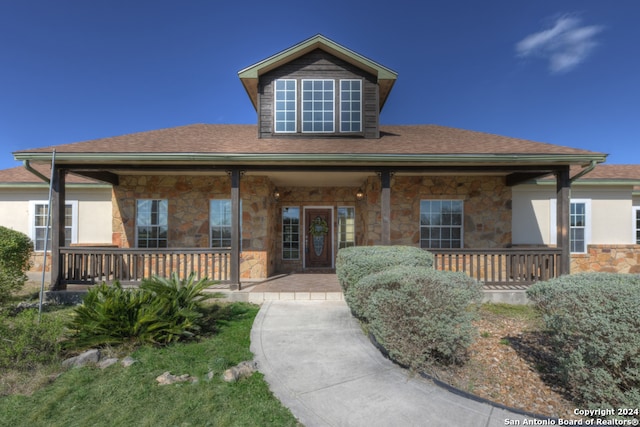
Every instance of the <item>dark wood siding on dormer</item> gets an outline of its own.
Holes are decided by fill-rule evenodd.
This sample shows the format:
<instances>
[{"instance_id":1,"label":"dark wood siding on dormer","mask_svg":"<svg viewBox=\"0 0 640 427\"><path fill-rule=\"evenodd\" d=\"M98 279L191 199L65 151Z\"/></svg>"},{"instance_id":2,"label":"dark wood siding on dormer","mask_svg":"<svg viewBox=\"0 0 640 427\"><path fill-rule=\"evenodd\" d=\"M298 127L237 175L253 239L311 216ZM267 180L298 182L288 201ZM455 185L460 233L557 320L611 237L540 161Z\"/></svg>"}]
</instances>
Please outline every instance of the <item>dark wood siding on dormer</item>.
<instances>
[{"instance_id":1,"label":"dark wood siding on dormer","mask_svg":"<svg viewBox=\"0 0 640 427\"><path fill-rule=\"evenodd\" d=\"M261 76L258 91L258 125L260 138L279 138L308 136L313 137L330 137L334 135L343 137L352 135L367 138L379 138L379 104L377 80L374 76L320 49L317 49L309 53ZM363 132L355 134L348 133L322 134L297 133L293 134L286 134L274 133L274 105L274 80L286 78L299 80L304 79L336 79L336 97L339 97L338 79L363 79L363 99L362 112ZM297 112L298 130L300 121L300 108ZM300 98L300 83L298 83L298 102ZM339 117L339 108L336 106L336 117ZM337 121L336 130L340 129Z\"/></svg>"}]
</instances>

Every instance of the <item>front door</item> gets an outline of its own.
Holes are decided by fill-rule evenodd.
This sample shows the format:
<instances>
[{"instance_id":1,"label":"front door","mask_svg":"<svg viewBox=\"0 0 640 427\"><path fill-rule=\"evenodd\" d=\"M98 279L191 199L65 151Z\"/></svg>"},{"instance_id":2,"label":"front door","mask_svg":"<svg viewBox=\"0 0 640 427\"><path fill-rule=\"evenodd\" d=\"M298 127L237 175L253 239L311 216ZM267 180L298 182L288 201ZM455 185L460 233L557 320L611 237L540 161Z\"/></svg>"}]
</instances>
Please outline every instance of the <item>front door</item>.
<instances>
[{"instance_id":1,"label":"front door","mask_svg":"<svg viewBox=\"0 0 640 427\"><path fill-rule=\"evenodd\" d=\"M332 213L331 209L315 208L310 208L305 211L305 231L306 235L305 242L306 268L332 268L332 239L333 235L332 224Z\"/></svg>"}]
</instances>

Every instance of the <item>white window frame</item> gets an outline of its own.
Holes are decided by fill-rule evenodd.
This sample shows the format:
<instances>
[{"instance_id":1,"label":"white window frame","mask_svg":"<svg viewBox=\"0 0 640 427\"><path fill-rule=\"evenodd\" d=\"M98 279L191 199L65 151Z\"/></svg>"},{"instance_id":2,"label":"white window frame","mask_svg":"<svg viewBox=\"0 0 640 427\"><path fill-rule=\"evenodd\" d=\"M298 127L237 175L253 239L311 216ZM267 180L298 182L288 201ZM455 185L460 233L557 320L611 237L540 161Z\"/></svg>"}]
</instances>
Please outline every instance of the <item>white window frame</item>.
<instances>
[{"instance_id":1,"label":"white window frame","mask_svg":"<svg viewBox=\"0 0 640 427\"><path fill-rule=\"evenodd\" d=\"M632 242L635 244L640 244L640 206L634 206L633 208L632 225L633 234L632 238Z\"/></svg>"},{"instance_id":2,"label":"white window frame","mask_svg":"<svg viewBox=\"0 0 640 427\"><path fill-rule=\"evenodd\" d=\"M339 132L344 133L361 133L363 130L362 109L363 81L360 79L341 79L339 81L340 93ZM360 99L354 100L352 95L355 91L351 87L345 91L342 86L342 82L359 82L360 88L358 91ZM357 122L353 120L353 115L353 114L357 112L358 116L357 124L358 122L359 126L357 130L352 129L353 124ZM358 102L360 106L356 111L352 108L354 102ZM343 120L343 114L347 113L350 115L349 120ZM344 130L342 126L349 123L349 130ZM348 100L344 99L344 93L349 93L350 95ZM346 105L350 107L347 109L342 108Z\"/></svg>"},{"instance_id":3,"label":"white window frame","mask_svg":"<svg viewBox=\"0 0 640 427\"><path fill-rule=\"evenodd\" d=\"M356 246L356 236L355 225L356 221L355 214L355 206L338 206L338 225L337 229L338 245L338 249L341 249L345 247L349 247ZM341 211L352 211L352 217L344 217L341 215ZM343 219L347 219L349 221L346 223L342 223ZM343 235L349 237L343 240ZM343 228L345 229L343 233Z\"/></svg>"},{"instance_id":4,"label":"white window frame","mask_svg":"<svg viewBox=\"0 0 640 427\"><path fill-rule=\"evenodd\" d=\"M140 225L138 222L139 202L146 201L151 201L166 202L166 224L165 224L167 235L165 240L167 245L163 246L147 247L141 249L161 249L169 247L169 203L168 199L151 199L142 198L136 199L135 220L135 247L140 249L139 242L139 231L138 229ZM152 227L158 227L158 228L164 225L159 222L156 224L150 224L145 226ZM159 237L153 240L157 242L163 241Z\"/></svg>"},{"instance_id":5,"label":"white window frame","mask_svg":"<svg viewBox=\"0 0 640 427\"><path fill-rule=\"evenodd\" d=\"M419 231L420 232L419 243L420 247L426 249L457 249L464 248L464 201L460 199L420 199L420 204ZM458 228L460 231L460 247L452 247L446 248L442 247L435 247L423 246L423 241L427 239L422 239L423 228L431 228L431 225L422 225L422 217L423 213L422 208L422 202L455 202L461 204L461 215L460 224L441 224L442 226L450 226L449 229ZM446 239L450 242L454 240L450 237ZM440 228L441 232L445 227Z\"/></svg>"},{"instance_id":6,"label":"white window frame","mask_svg":"<svg viewBox=\"0 0 640 427\"><path fill-rule=\"evenodd\" d=\"M591 236L592 224L591 199L571 199L570 204L585 203L585 221L586 223L584 229L584 251L580 252L570 252L573 254L584 254L588 252L588 247L591 243L592 235ZM557 198L551 198L550 201L550 243L557 246ZM571 235L571 226L569 232Z\"/></svg>"},{"instance_id":7,"label":"white window frame","mask_svg":"<svg viewBox=\"0 0 640 427\"><path fill-rule=\"evenodd\" d=\"M29 222L30 238L34 244L34 252L44 252L44 249L36 250L36 230L39 228L47 228L45 227L36 227L35 223L36 213L36 207L40 205L44 205L48 208L49 204L48 200L31 200L29 203ZM78 243L78 200L65 200L65 206L71 205L72 213L72 223L70 226L65 224L65 229L69 228L71 229L70 243L73 244ZM67 234L65 230L65 240L69 239L68 238ZM51 239L51 228L49 231L49 239ZM49 223L49 227L53 226ZM50 246L47 247L50 251Z\"/></svg>"},{"instance_id":8,"label":"white window frame","mask_svg":"<svg viewBox=\"0 0 640 427\"><path fill-rule=\"evenodd\" d=\"M297 133L297 111L298 107L297 84L297 79L276 79L273 84L274 97L273 100L273 123L275 133ZM291 102L291 99L287 99L287 94L293 93L293 111L287 108L279 109L277 107L279 102L285 102L283 103ZM292 122L292 121L286 118L278 120L278 114L281 113L287 115L293 113L293 130L286 130L287 124ZM284 82L286 87L287 82L293 82L294 87L293 90L287 88L280 90L277 89L278 82ZM278 130L278 123L283 123L285 127L285 130ZM278 99L278 94L281 90L285 99Z\"/></svg>"},{"instance_id":9,"label":"white window frame","mask_svg":"<svg viewBox=\"0 0 640 427\"><path fill-rule=\"evenodd\" d=\"M302 133L336 133L336 79L301 79L301 99L300 104L301 116L300 120ZM332 98L330 102L325 100L318 100L313 98L310 100L305 99L307 94L311 92L312 96L318 93L314 87L310 90L305 89L305 83L310 83L314 86L316 82L323 82L323 87L320 92L324 95L328 90L324 85L330 82L331 88ZM311 123L312 127L317 123L322 123L323 130L305 130L305 124ZM331 123L331 130L324 130L325 125ZM322 115L322 119L318 121L314 116L318 114ZM331 120L325 120L325 114L331 114ZM322 107L318 110L315 109L317 103L321 103ZM310 121L305 118L308 113L313 117ZM306 109L305 106L308 102L311 106L311 110ZM330 103L331 110L327 110L326 106Z\"/></svg>"},{"instance_id":10,"label":"white window frame","mask_svg":"<svg viewBox=\"0 0 640 427\"><path fill-rule=\"evenodd\" d=\"M300 254L301 248L304 243L303 241L302 228L302 219L301 217L302 211L299 206L284 206L282 209L282 259L287 261L296 260L300 260ZM298 212L298 229L296 233L293 229L287 231L286 227L293 225L291 224L285 224L285 209L296 209ZM290 255L292 248L291 244L296 242L293 240L287 240L287 236L290 237L297 236L298 249L296 257L285 257L285 251L287 248Z\"/></svg>"}]
</instances>

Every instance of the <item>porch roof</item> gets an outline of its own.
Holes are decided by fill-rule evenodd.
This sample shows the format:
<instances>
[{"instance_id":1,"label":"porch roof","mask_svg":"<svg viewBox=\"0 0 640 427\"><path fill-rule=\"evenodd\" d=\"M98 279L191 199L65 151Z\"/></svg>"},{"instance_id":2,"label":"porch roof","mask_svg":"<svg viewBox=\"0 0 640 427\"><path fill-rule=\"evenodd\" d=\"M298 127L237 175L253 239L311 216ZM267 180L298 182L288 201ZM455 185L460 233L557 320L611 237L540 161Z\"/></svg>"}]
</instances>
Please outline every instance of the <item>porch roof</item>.
<instances>
[{"instance_id":1,"label":"porch roof","mask_svg":"<svg viewBox=\"0 0 640 427\"><path fill-rule=\"evenodd\" d=\"M193 124L189 125L80 142L13 152L15 159L49 163L55 148L57 164L90 164L94 165L119 163L152 164L214 164L299 165L303 164L326 165L462 165L529 165L533 164L582 165L592 161L603 162L607 154L563 146L436 125L413 125L381 126L381 138L375 139L336 137L305 137L259 138L257 125Z\"/></svg>"}]
</instances>

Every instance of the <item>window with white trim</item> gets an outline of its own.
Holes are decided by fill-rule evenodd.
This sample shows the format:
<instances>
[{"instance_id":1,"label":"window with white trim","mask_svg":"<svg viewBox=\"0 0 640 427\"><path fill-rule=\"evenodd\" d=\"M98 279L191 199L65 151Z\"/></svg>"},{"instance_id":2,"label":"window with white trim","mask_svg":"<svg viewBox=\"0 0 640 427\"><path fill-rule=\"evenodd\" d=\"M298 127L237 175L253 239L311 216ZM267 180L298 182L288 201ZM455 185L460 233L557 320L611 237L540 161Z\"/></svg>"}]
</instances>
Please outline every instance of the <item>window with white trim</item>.
<instances>
[{"instance_id":1,"label":"window with white trim","mask_svg":"<svg viewBox=\"0 0 640 427\"><path fill-rule=\"evenodd\" d=\"M284 260L296 260L300 258L300 207L283 207L282 214L282 256Z\"/></svg>"},{"instance_id":2,"label":"window with white trim","mask_svg":"<svg viewBox=\"0 0 640 427\"><path fill-rule=\"evenodd\" d=\"M210 201L210 227L211 247L214 248L231 247L231 228L232 224L231 199L218 199Z\"/></svg>"},{"instance_id":3,"label":"window with white trim","mask_svg":"<svg viewBox=\"0 0 640 427\"><path fill-rule=\"evenodd\" d=\"M168 200L164 199L137 199L136 220L136 248L164 248L168 247Z\"/></svg>"},{"instance_id":4,"label":"window with white trim","mask_svg":"<svg viewBox=\"0 0 640 427\"><path fill-rule=\"evenodd\" d=\"M635 244L639 244L640 246L640 207L634 207L634 217L633 215L634 223L634 238Z\"/></svg>"},{"instance_id":5,"label":"window with white trim","mask_svg":"<svg viewBox=\"0 0 640 427\"><path fill-rule=\"evenodd\" d=\"M308 80L302 79L302 132L324 133L329 132L334 132L334 112L335 108L334 89L335 80Z\"/></svg>"},{"instance_id":6,"label":"window with white trim","mask_svg":"<svg viewBox=\"0 0 640 427\"><path fill-rule=\"evenodd\" d=\"M355 207L338 207L338 249L356 246L355 237Z\"/></svg>"},{"instance_id":7,"label":"window with white trim","mask_svg":"<svg viewBox=\"0 0 640 427\"><path fill-rule=\"evenodd\" d=\"M361 132L362 128L362 80L340 80L340 132Z\"/></svg>"},{"instance_id":8,"label":"window with white trim","mask_svg":"<svg viewBox=\"0 0 640 427\"><path fill-rule=\"evenodd\" d=\"M463 248L463 200L421 200L420 205L420 247L425 248Z\"/></svg>"},{"instance_id":9,"label":"window with white trim","mask_svg":"<svg viewBox=\"0 0 640 427\"><path fill-rule=\"evenodd\" d=\"M299 85L297 79L275 79L274 84L274 133L361 133L363 129L363 109L362 105L363 93L363 79L301 79Z\"/></svg>"},{"instance_id":10,"label":"window with white trim","mask_svg":"<svg viewBox=\"0 0 640 427\"><path fill-rule=\"evenodd\" d=\"M275 81L275 91L274 120L275 132L290 133L296 132L297 99L296 80L292 79L281 79Z\"/></svg>"},{"instance_id":11,"label":"window with white trim","mask_svg":"<svg viewBox=\"0 0 640 427\"><path fill-rule=\"evenodd\" d=\"M31 237L34 244L34 251L44 251L45 245L45 237L47 234L47 228L49 204L48 201L30 201L29 212L30 210ZM65 247L73 243L77 243L78 223L78 201L65 201L65 217L64 221L65 227ZM51 229L49 229L47 248L51 249Z\"/></svg>"}]
</instances>

